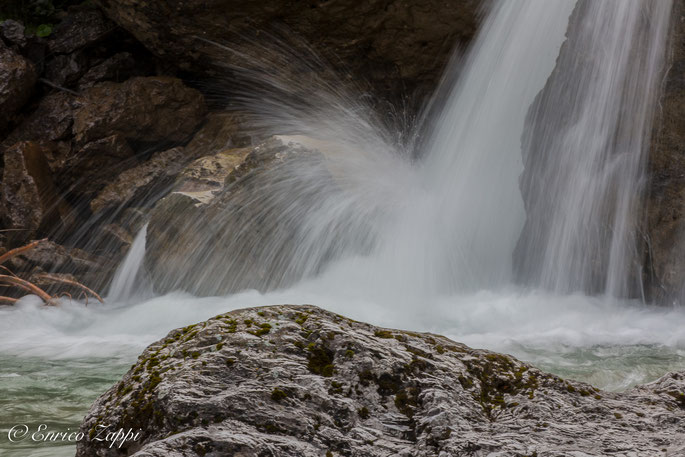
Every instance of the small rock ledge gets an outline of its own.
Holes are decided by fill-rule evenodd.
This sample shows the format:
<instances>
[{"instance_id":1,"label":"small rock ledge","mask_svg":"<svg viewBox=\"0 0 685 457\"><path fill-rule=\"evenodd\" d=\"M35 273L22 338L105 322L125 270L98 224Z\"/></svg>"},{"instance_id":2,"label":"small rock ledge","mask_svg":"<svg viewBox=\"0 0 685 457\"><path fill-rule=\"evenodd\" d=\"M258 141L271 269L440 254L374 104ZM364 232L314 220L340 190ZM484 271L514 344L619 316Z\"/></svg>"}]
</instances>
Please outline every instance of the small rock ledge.
<instances>
[{"instance_id":1,"label":"small rock ledge","mask_svg":"<svg viewBox=\"0 0 685 457\"><path fill-rule=\"evenodd\" d=\"M604 392L583 383L563 380L505 355L470 348L437 335L385 329L357 322L312 306L282 305L233 311L169 333L167 337L148 347L124 378L96 401L81 425L81 431L92 438L98 424L142 430L140 441L128 442L121 448L87 438L78 445L77 457L94 456L290 456L294 457L351 456L440 456L667 456L685 454L685 373L674 373L625 393Z\"/></svg>"}]
</instances>

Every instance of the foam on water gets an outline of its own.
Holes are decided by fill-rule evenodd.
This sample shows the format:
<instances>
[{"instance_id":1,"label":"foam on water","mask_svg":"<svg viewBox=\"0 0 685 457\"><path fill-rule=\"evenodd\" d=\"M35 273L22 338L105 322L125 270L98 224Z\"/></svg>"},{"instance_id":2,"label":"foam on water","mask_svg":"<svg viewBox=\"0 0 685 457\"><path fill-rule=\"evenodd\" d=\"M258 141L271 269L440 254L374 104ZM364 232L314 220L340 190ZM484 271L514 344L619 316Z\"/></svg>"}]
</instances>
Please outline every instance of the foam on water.
<instances>
[{"instance_id":1,"label":"foam on water","mask_svg":"<svg viewBox=\"0 0 685 457\"><path fill-rule=\"evenodd\" d=\"M270 74L279 61L264 62L269 72L255 72L274 93L253 92L247 98L266 116L265 124L290 128L288 133L314 138L324 155L311 164L306 156L292 165L270 169L246 210L251 225L241 227L241 234L258 227L265 236L240 238L234 230L222 232L238 249L210 260L203 254L215 251L216 240L208 236L197 264L179 266L182 274L221 272L207 281L208 287L236 280L236 287L289 287L264 294L249 290L228 296L199 298L182 292L155 297L138 294L146 243L143 229L116 275L107 305L64 302L58 307L41 307L39 300L28 296L12 307L0 308L0 407L4 412L0 429L14 423L46 421L61 429L76 426L92 400L119 379L144 347L173 330L237 308L274 304L313 304L349 317L382 326L438 333L472 346L508 353L565 377L592 382L596 387L618 390L657 378L670 370L685 370L685 310L653 308L629 300L562 293L586 288L583 281L570 280L579 270L585 275L596 237L585 232L584 218L597 216L595 199L613 201L615 194L585 192L553 225L565 228L558 237L540 236L536 228L525 253L545 252L544 272L552 271L555 280L539 281L526 277L525 284L557 291L524 290L512 285L512 256L526 215L518 183L522 168L520 140L530 104L552 72L575 0L509 0L496 3L468 56L459 81L446 81L441 93L447 96L427 139L418 146L398 140L359 97L327 84L309 87ZM603 0L600 14L589 14L582 22L582 33L610 32L624 60L634 54L623 45L623 33L649 20L648 2ZM638 186L632 186L642 159L629 157L631 165L619 181L624 205L617 205L615 222L627 220ZM635 80L588 78L603 96L587 98L609 104L626 91L607 91L622 83L638 91ZM549 179L550 185L537 193L568 199L566 181L554 178L554 166L535 174L536 180ZM632 237L629 228L613 231L611 264L626 257L619 254ZM670 3L664 0L656 10L658 21L650 48L659 48ZM601 71L605 51L588 38L580 55L591 55ZM634 148L620 148L609 141L601 156L641 150L642 139L629 136ZM586 152L582 126L570 126L575 153ZM242 254L247 252L267 274L256 278ZM644 100L638 125L647 130L651 100ZM0 452L26 456L28 447L9 447L0 440ZM618 128L613 124L597 133L602 147ZM276 93L295 95L306 103L284 105ZM33 451L32 455L66 455L74 450L68 446L61 450ZM600 188L615 182L599 172ZM563 260L572 265L557 272L552 267ZM618 268L616 281L623 283L628 272ZM569 215L576 224L569 235L565 230ZM630 69L625 65L615 65L615 76ZM653 89L657 71L648 74ZM568 242L576 236L593 242ZM546 211L535 213L546 224ZM592 103L579 108L594 112ZM554 286L559 277L564 287Z\"/></svg>"},{"instance_id":2,"label":"foam on water","mask_svg":"<svg viewBox=\"0 0 685 457\"><path fill-rule=\"evenodd\" d=\"M498 292L488 291L423 300L411 306L397 307L393 301L370 301L362 288L337 287L326 276L291 289L264 294L248 291L230 296L197 298L186 294L176 293L121 307L114 305L83 306L79 303L66 303L57 308L44 308L31 298L24 299L15 307L0 310L0 353L13 356L42 358L48 360L71 360L103 358L124 362L132 362L145 346L167 334L171 329L197 322L227 311L244 307L286 303L314 304L349 317L383 326L439 333L474 347L506 352L582 380L600 380L599 387L618 389L649 380L675 367L685 351L685 311L678 309L651 308L635 303L576 295L555 295L544 292L526 292L514 289ZM649 366L660 365L658 373L649 370L640 375L642 368L634 359L623 366L605 367L603 361L634 350L644 355L667 356L663 361L650 361ZM612 381L603 383L598 376L601 371L610 371ZM621 375L626 379L615 382Z\"/></svg>"}]
</instances>

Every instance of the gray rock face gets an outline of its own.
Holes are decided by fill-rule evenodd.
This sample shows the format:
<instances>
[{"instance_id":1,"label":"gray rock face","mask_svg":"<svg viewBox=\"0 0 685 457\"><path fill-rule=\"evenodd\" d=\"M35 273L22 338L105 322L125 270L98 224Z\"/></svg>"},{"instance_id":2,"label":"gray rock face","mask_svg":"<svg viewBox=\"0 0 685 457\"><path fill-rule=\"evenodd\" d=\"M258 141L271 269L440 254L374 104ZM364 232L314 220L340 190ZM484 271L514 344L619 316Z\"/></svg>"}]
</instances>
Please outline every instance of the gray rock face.
<instances>
[{"instance_id":1,"label":"gray rock face","mask_svg":"<svg viewBox=\"0 0 685 457\"><path fill-rule=\"evenodd\" d=\"M173 332L147 348L123 379L95 402L80 428L87 438L79 443L77 457L152 456L290 456L294 457L345 456L555 456L631 456L682 455L685 450L685 373L671 373L652 383L624 393L603 392L588 385L562 379L540 371L509 356L469 348L441 336L385 329L354 321L312 306L283 305L234 311ZM95 439L102 425L140 431L139 439L117 448Z\"/></svg>"},{"instance_id":2,"label":"gray rock face","mask_svg":"<svg viewBox=\"0 0 685 457\"><path fill-rule=\"evenodd\" d=\"M293 257L299 246L293 241L299 205L309 205L321 195L307 195L310 199L301 198L296 201L269 198L264 195L276 195L286 191L272 175L277 170L286 172L282 176L294 176L287 171L305 170L306 166L320 174L324 166L321 152L285 137L275 136L253 147L229 149L200 159L192 163L178 176L178 190L159 201L150 213L145 263L156 290L161 293L181 289L204 295L222 294L248 288L265 290L284 286L312 272L321 265L314 261L299 268L292 267L285 273L283 264ZM277 248L265 242L264 232L275 238L289 240L278 248L278 256L273 255ZM314 160L299 160L312 156Z\"/></svg>"}]
</instances>

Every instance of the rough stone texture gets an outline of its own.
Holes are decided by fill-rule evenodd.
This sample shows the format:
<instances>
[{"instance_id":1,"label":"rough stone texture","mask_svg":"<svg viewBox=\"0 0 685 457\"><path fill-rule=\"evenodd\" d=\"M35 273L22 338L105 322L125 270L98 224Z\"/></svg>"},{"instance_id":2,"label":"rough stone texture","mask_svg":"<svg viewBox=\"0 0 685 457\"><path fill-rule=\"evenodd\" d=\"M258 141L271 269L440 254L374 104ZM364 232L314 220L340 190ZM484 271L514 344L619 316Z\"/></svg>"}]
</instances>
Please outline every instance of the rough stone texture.
<instances>
[{"instance_id":1,"label":"rough stone texture","mask_svg":"<svg viewBox=\"0 0 685 457\"><path fill-rule=\"evenodd\" d=\"M682 286L685 276L685 263L683 259L685 252L685 39L685 2L681 0L674 1L673 28L671 39L670 64L665 80L649 156L649 190L645 234L645 271L644 280L648 298L660 303L685 302L685 291Z\"/></svg>"},{"instance_id":2,"label":"rough stone texture","mask_svg":"<svg viewBox=\"0 0 685 457\"><path fill-rule=\"evenodd\" d=\"M111 81L122 82L136 74L136 67L138 64L130 52L120 52L108 58L89 69L85 75L78 82L79 88L84 89L92 86L99 82L106 81Z\"/></svg>"},{"instance_id":3,"label":"rough stone texture","mask_svg":"<svg viewBox=\"0 0 685 457\"><path fill-rule=\"evenodd\" d=\"M62 187L79 196L91 199L114 179L117 173L136 165L135 153L120 133L111 136L93 141L87 144L76 153L69 157L63 167L64 171L60 175Z\"/></svg>"},{"instance_id":4,"label":"rough stone texture","mask_svg":"<svg viewBox=\"0 0 685 457\"><path fill-rule=\"evenodd\" d=\"M272 178L271 172L281 169L302 171L301 166L322 167L320 152L298 143L290 142L284 137L273 137L253 147L234 149L210 158L205 157L184 170L179 177L177 190L159 201L151 211L147 234L145 263L157 292L162 293L180 289L203 295L223 294L247 288L267 289L284 286L303 275L294 268L288 271L288 277L284 277L283 268L277 261L290 258L298 247L293 240L293 226L286 216L299 214L299 205L313 204L311 200L283 201L287 208L276 206L277 202L263 198L265 189L284 177ZM278 259L267 249L266 236L288 240L279 250ZM203 161L211 165L222 160L222 167L198 169ZM222 186L211 185L212 181L217 182L217 174L226 176ZM297 160L304 157L313 157L305 165ZM282 190L274 188L265 193L272 195ZM320 195L310 195L311 199L318 199ZM200 179L203 172L209 175ZM223 174L233 166L228 175Z\"/></svg>"},{"instance_id":5,"label":"rough stone texture","mask_svg":"<svg viewBox=\"0 0 685 457\"><path fill-rule=\"evenodd\" d=\"M172 142L180 142L188 139L205 115L205 107L202 95L197 91L187 87L178 79L169 77L134 77L122 83L106 82L85 90L77 100L77 107L74 113L73 132L78 143L82 144L118 133L129 140L147 143Z\"/></svg>"},{"instance_id":6,"label":"rough stone texture","mask_svg":"<svg viewBox=\"0 0 685 457\"><path fill-rule=\"evenodd\" d=\"M164 191L172 182L181 169L184 163L185 155L183 148L179 147L156 153L149 159L136 167L128 169L119 175L98 194L90 203L91 211L95 214L105 209L121 207L124 203L148 198L154 200L154 192Z\"/></svg>"},{"instance_id":7,"label":"rough stone texture","mask_svg":"<svg viewBox=\"0 0 685 457\"><path fill-rule=\"evenodd\" d=\"M96 43L104 38L115 29L116 25L105 18L98 9L85 7L85 9L73 11L64 18L57 26L48 39L48 46L51 53L60 54L69 54L79 49Z\"/></svg>"},{"instance_id":8,"label":"rough stone texture","mask_svg":"<svg viewBox=\"0 0 685 457\"><path fill-rule=\"evenodd\" d=\"M74 95L63 92L57 92L47 95L42 99L34 111L28 115L24 121L13 131L3 143L14 143L18 141L56 141L70 139L73 120L73 113Z\"/></svg>"},{"instance_id":9,"label":"rough stone texture","mask_svg":"<svg viewBox=\"0 0 685 457\"><path fill-rule=\"evenodd\" d=\"M454 45L465 45L475 33L483 0L429 0L421 2L402 0L284 2L280 0L248 2L234 0L149 2L140 0L99 0L107 15L132 34L153 52L187 70L198 71L222 63L239 63L243 57L222 51L217 46L197 39L199 37L235 47L240 40L252 42L264 36L262 32L282 25L302 37L318 51L349 68L360 79L369 79L379 91L388 90L396 94L416 88L431 88L438 79Z\"/></svg>"},{"instance_id":10,"label":"rough stone texture","mask_svg":"<svg viewBox=\"0 0 685 457\"><path fill-rule=\"evenodd\" d=\"M26 102L29 98L32 92L38 76L32 63L6 46L2 40L0 40L0 132L6 127L12 117Z\"/></svg>"},{"instance_id":11,"label":"rough stone texture","mask_svg":"<svg viewBox=\"0 0 685 457\"><path fill-rule=\"evenodd\" d=\"M25 34L25 29L24 25L17 21L10 19L0 22L0 38L4 39L7 42L20 48L25 47L29 41Z\"/></svg>"},{"instance_id":12,"label":"rough stone texture","mask_svg":"<svg viewBox=\"0 0 685 457\"><path fill-rule=\"evenodd\" d=\"M39 230L67 222L69 210L58 196L47 161L48 147L35 142L20 142L5 151L4 156L4 164L3 179L1 184L3 205L6 209L5 217L8 228L19 229L11 234L14 239L26 240L35 237Z\"/></svg>"},{"instance_id":13,"label":"rough stone texture","mask_svg":"<svg viewBox=\"0 0 685 457\"><path fill-rule=\"evenodd\" d=\"M228 149L250 145L252 140L248 133L250 130L244 117L237 113L215 112L207 115L206 121L193 137L185 148L189 157L196 158L204 156L209 156Z\"/></svg>"},{"instance_id":14,"label":"rough stone texture","mask_svg":"<svg viewBox=\"0 0 685 457\"><path fill-rule=\"evenodd\" d=\"M107 444L89 438L78 443L77 456L241 456L318 457L326 455L359 457L530 456L548 457L681 455L685 450L685 374L673 372L654 382L623 393L604 392L582 383L562 380L505 355L470 348L441 336L378 328L313 307L284 305L234 311L171 333L147 348L123 379L95 402L81 425L81 431L93 439L101 423L116 429L142 429L140 440L126 443L121 449L109 449Z\"/></svg>"},{"instance_id":15,"label":"rough stone texture","mask_svg":"<svg viewBox=\"0 0 685 457\"><path fill-rule=\"evenodd\" d=\"M184 149L188 158L197 158L185 167L177 177L174 190L184 192L194 192L217 191L224 187L225 180L230 173L244 161L251 148L247 147L239 147L250 143L251 139L240 128L244 126L244 122L239 115L231 113L213 113L207 116L206 122Z\"/></svg>"},{"instance_id":16,"label":"rough stone texture","mask_svg":"<svg viewBox=\"0 0 685 457\"><path fill-rule=\"evenodd\" d=\"M63 87L72 85L81 78L88 69L88 61L85 55L79 52L63 55L58 55L51 59L45 66L44 77L52 83Z\"/></svg>"}]
</instances>

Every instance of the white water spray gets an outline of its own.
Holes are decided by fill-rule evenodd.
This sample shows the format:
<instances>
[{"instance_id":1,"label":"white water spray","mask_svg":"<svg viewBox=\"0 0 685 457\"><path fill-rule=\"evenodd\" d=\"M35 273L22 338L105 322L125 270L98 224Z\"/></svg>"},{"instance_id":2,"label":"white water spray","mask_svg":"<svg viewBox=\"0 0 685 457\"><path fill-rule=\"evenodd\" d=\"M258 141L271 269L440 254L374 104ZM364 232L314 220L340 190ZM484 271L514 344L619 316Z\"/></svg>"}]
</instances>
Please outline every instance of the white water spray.
<instances>
[{"instance_id":1,"label":"white water spray","mask_svg":"<svg viewBox=\"0 0 685 457\"><path fill-rule=\"evenodd\" d=\"M529 106L551 72L574 4L573 0L504 0L495 5L467 60L459 82L453 81L431 134L415 164L394 140L394 135L369 116L362 100L327 87L300 85L294 91L310 96L315 103L331 102L303 114L275 99L263 105L267 125L279 125L316 139L325 159L315 163L294 162L281 171L274 169L248 201L239 231L225 231L208 221L192 221L197 231L209 226L214 237L195 247L199 257L178 266L179 274L201 282L205 295L227 284L244 288L265 286L261 277L240 280L254 271L266 271L267 287L291 287L262 294L251 290L224 297L201 298L177 293L133 302L145 245L144 232L138 235L110 290L108 306L73 304L48 309L27 298L13 308L0 309L0 352L3 356L0 386L36 409L35 417L73 415L74 404L46 410L61 392L50 392L56 378L70 380L69 389L86 391L77 408L83 409L122 373L143 347L173 329L240 307L284 303L311 303L374 324L437 332L471 345L508 352L565 376L591 381L602 388L621 389L685 366L685 313L675 309L650 309L633 302L540 292L523 292L506 285L511 278L512 253L525 218L518 180L522 170L520 140ZM620 153L604 175L614 192L596 192L596 187L545 170L533 174L539 194L559 197L559 206L550 217L553 226L582 234L587 217L595 217L592 199L632 198L630 191L631 168ZM594 79L580 113L583 122L572 123L543 138L570 138L571 152L582 154L585 140L628 154L639 141L620 128L630 141L616 144L597 140L610 138L615 119L616 83L640 93L639 79ZM601 0L591 4L605 12L584 17L581 33L597 34L597 41L590 39L578 57L592 56L598 67L614 61L599 37L614 37L624 60L638 52L642 63L658 66L641 44L625 55L624 50L635 46L626 24L641 17L656 21L653 10L644 7L658 2ZM542 265L552 278L567 278L576 267L575 250L593 245L566 241L574 237L535 237L541 232L533 230L534 248L552 259ZM541 148L557 170L576 170L572 158L555 155L565 143L556 148ZM97 367L111 368L96 385L73 375L92 371ZM577 287L555 287L556 282L530 275L525 280L560 292ZM613 221L624 221L633 204L614 204ZM616 252L630 238L615 231L609 252ZM609 103L607 123L592 113L604 102ZM566 68L569 81L584 67L582 62ZM650 104L640 102L640 115L647 124ZM562 197L572 191L583 195L569 204ZM566 102L549 109L572 112ZM631 67L622 64L610 73L615 76ZM24 419L21 411L8 413L10 419ZM245 252L256 267L241 264ZM279 279L306 278L295 285ZM269 84L287 86L289 81L280 79ZM555 261L574 268L555 268ZM608 179L619 173L625 180ZM593 135L583 140L585 128Z\"/></svg>"},{"instance_id":2,"label":"white water spray","mask_svg":"<svg viewBox=\"0 0 685 457\"><path fill-rule=\"evenodd\" d=\"M443 92L448 94L443 109L435 119L426 148L425 161L417 167L420 188L412 190L410 199L384 239L381 254L387 261L379 266L381 270L396 276L393 287L410 284L418 287L425 294L462 292L501 286L511 280L511 257L525 217L519 186L519 176L522 171L520 140L528 108L552 71L575 0L571 0L499 2L483 25L464 65L464 69L457 81L445 81Z\"/></svg>"},{"instance_id":3,"label":"white water spray","mask_svg":"<svg viewBox=\"0 0 685 457\"><path fill-rule=\"evenodd\" d=\"M146 243L147 224L145 224L135 237L129 249L129 251L115 273L107 294L107 300L115 303L129 301L134 298L142 299L148 297L152 294L151 288L145 274L143 263L145 255Z\"/></svg>"}]
</instances>

